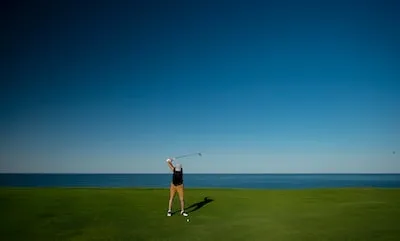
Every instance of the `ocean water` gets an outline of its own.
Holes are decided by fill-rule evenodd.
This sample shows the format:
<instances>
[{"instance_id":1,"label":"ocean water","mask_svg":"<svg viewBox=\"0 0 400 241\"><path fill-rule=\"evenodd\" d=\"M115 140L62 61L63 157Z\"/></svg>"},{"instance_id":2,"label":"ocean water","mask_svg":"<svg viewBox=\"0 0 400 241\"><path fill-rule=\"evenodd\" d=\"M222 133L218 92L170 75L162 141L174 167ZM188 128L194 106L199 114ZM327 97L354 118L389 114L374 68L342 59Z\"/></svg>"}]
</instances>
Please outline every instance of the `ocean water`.
<instances>
[{"instance_id":1,"label":"ocean water","mask_svg":"<svg viewBox=\"0 0 400 241\"><path fill-rule=\"evenodd\" d=\"M185 174L184 179L186 188L244 188L267 189L292 189L315 188L359 187L400 188L400 174ZM0 186L5 187L108 187L121 187L125 188L130 187L167 188L171 180L171 174L0 174Z\"/></svg>"}]
</instances>

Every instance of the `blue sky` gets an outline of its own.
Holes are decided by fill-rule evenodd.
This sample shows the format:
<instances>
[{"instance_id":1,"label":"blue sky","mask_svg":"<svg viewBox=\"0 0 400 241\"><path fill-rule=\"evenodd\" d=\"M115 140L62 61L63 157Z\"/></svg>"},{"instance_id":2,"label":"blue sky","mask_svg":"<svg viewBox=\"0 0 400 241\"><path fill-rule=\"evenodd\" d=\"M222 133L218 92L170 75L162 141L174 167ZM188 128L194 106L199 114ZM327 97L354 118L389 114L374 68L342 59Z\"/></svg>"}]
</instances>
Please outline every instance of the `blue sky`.
<instances>
[{"instance_id":1,"label":"blue sky","mask_svg":"<svg viewBox=\"0 0 400 241\"><path fill-rule=\"evenodd\" d=\"M317 173L400 172L400 70L399 66L400 42L400 4L393 1L183 1L166 1L83 1L62 1L46 5L42 2L8 5L3 15L9 28L2 28L3 44L0 119L0 172L139 173L168 173L165 157L200 151L204 157L182 159L185 171L193 173Z\"/></svg>"}]
</instances>

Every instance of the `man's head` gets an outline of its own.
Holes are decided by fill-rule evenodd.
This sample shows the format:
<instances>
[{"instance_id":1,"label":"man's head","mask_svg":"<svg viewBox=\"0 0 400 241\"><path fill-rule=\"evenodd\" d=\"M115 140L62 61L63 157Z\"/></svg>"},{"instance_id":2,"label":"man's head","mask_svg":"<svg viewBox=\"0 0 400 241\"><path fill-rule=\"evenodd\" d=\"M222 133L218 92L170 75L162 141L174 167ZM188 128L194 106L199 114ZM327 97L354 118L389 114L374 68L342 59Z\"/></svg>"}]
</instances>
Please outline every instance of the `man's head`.
<instances>
[{"instance_id":1,"label":"man's head","mask_svg":"<svg viewBox=\"0 0 400 241\"><path fill-rule=\"evenodd\" d=\"M182 165L178 163L177 165L176 163L175 170L179 172L182 170Z\"/></svg>"}]
</instances>

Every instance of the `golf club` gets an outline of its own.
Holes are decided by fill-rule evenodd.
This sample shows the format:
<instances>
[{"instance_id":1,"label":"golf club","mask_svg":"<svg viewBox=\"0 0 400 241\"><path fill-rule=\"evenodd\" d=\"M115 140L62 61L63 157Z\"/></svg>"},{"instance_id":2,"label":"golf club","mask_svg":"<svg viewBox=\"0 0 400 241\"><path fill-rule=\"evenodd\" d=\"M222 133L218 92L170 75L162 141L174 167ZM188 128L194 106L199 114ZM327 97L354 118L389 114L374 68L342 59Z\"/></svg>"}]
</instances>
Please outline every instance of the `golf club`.
<instances>
[{"instance_id":1,"label":"golf club","mask_svg":"<svg viewBox=\"0 0 400 241\"><path fill-rule=\"evenodd\" d=\"M196 155L201 156L203 155L200 153L190 153L192 154L187 154L175 157L174 158L174 159L178 159L190 156L198 156Z\"/></svg>"}]
</instances>

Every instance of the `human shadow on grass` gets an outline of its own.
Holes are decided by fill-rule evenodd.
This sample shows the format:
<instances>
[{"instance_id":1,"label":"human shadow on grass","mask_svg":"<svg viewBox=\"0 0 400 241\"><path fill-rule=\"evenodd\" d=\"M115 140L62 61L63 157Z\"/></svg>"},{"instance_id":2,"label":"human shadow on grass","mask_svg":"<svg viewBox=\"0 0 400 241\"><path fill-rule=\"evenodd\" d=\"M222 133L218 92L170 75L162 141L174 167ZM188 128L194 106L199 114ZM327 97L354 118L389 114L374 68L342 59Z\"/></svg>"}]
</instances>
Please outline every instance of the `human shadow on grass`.
<instances>
[{"instance_id":1,"label":"human shadow on grass","mask_svg":"<svg viewBox=\"0 0 400 241\"><path fill-rule=\"evenodd\" d=\"M215 200L208 198L210 197L205 197L203 200L193 204L190 206L186 208L187 212L187 213L191 213L196 211L200 209L209 203L214 201Z\"/></svg>"},{"instance_id":2,"label":"human shadow on grass","mask_svg":"<svg viewBox=\"0 0 400 241\"><path fill-rule=\"evenodd\" d=\"M185 210L188 214L196 211L203 207L207 204L214 201L215 200L208 198L210 197L205 197L203 200L193 204L188 207L185 207ZM177 211L172 212L172 214L179 213L181 212L177 210Z\"/></svg>"}]
</instances>

